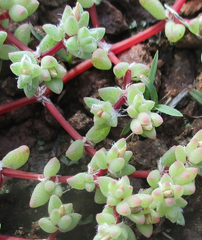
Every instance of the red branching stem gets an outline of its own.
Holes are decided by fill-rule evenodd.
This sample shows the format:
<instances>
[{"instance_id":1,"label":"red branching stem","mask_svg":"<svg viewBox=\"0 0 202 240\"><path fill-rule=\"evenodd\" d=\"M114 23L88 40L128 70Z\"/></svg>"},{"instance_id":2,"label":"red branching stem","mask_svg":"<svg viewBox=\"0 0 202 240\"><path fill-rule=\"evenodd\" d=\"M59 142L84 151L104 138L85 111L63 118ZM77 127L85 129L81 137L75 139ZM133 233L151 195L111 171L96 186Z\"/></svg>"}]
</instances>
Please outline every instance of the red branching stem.
<instances>
[{"instance_id":1,"label":"red branching stem","mask_svg":"<svg viewBox=\"0 0 202 240\"><path fill-rule=\"evenodd\" d=\"M126 99L123 95L113 106L113 107L116 111L118 109L125 103Z\"/></svg>"},{"instance_id":2,"label":"red branching stem","mask_svg":"<svg viewBox=\"0 0 202 240\"><path fill-rule=\"evenodd\" d=\"M120 61L116 55L112 52L109 52L108 55L109 58L113 64L118 65L116 64L120 63Z\"/></svg>"},{"instance_id":3,"label":"red branching stem","mask_svg":"<svg viewBox=\"0 0 202 240\"><path fill-rule=\"evenodd\" d=\"M127 39L117 43L112 46L110 50L116 54L121 52L131 47L136 44L141 42L147 39L163 30L165 25L165 20L163 20L161 21L149 28ZM173 6L173 9L177 12L179 12L181 8L186 1L187 0L177 0Z\"/></svg>"},{"instance_id":4,"label":"red branching stem","mask_svg":"<svg viewBox=\"0 0 202 240\"><path fill-rule=\"evenodd\" d=\"M40 58L44 58L43 57L48 55L52 56L53 55L66 46L64 44L62 39L61 41L56 44L51 48L47 51L41 54Z\"/></svg>"},{"instance_id":5,"label":"red branching stem","mask_svg":"<svg viewBox=\"0 0 202 240\"><path fill-rule=\"evenodd\" d=\"M3 176L8 177L12 177L16 178L32 180L36 181L40 181L45 178L43 174L40 174L27 172L4 167L2 170L2 172ZM50 180L55 181L53 182L58 181L60 183L67 183L67 179L73 176L53 176L55 177L51 177Z\"/></svg>"},{"instance_id":6,"label":"red branching stem","mask_svg":"<svg viewBox=\"0 0 202 240\"><path fill-rule=\"evenodd\" d=\"M74 140L79 140L79 139L83 140L83 137L70 125L60 113L51 101L47 101L46 100L45 105L50 112L60 124L69 134ZM94 155L96 151L94 148L89 145L87 146L85 146L85 150L90 156L94 156Z\"/></svg>"},{"instance_id":7,"label":"red branching stem","mask_svg":"<svg viewBox=\"0 0 202 240\"><path fill-rule=\"evenodd\" d=\"M10 236L0 235L0 239L3 240L35 240L33 239L27 239L23 238L15 237Z\"/></svg>"},{"instance_id":8,"label":"red branching stem","mask_svg":"<svg viewBox=\"0 0 202 240\"><path fill-rule=\"evenodd\" d=\"M64 83L68 82L68 81L82 73L92 67L93 65L91 61L91 59L86 59L88 60L85 60L81 63L79 64L69 71L67 73L62 79Z\"/></svg>"},{"instance_id":9,"label":"red branching stem","mask_svg":"<svg viewBox=\"0 0 202 240\"><path fill-rule=\"evenodd\" d=\"M0 115L13 110L17 108L19 108L32 103L36 102L37 100L35 96L31 97L33 98L29 98L25 97L21 99L10 102L0 106Z\"/></svg>"},{"instance_id":10,"label":"red branching stem","mask_svg":"<svg viewBox=\"0 0 202 240\"><path fill-rule=\"evenodd\" d=\"M177 0L174 4L172 8L177 12L178 12L179 14L180 10L186 1L187 0Z\"/></svg>"},{"instance_id":11,"label":"red branching stem","mask_svg":"<svg viewBox=\"0 0 202 240\"><path fill-rule=\"evenodd\" d=\"M91 19L94 29L95 28L100 26L98 19L96 8L95 4L90 8L88 9Z\"/></svg>"},{"instance_id":12,"label":"red branching stem","mask_svg":"<svg viewBox=\"0 0 202 240\"><path fill-rule=\"evenodd\" d=\"M115 206L113 212L113 216L114 216L116 220L116 224L120 223L120 217L119 219L120 215L117 213L116 208Z\"/></svg>"},{"instance_id":13,"label":"red branching stem","mask_svg":"<svg viewBox=\"0 0 202 240\"><path fill-rule=\"evenodd\" d=\"M8 10L6 11L1 14L0 15L0 21L2 21L6 19L10 19L9 12Z\"/></svg>"},{"instance_id":14,"label":"red branching stem","mask_svg":"<svg viewBox=\"0 0 202 240\"><path fill-rule=\"evenodd\" d=\"M11 33L0 24L0 30L7 32L7 40L9 41L18 48L23 51L28 51L33 52L33 50L31 49L23 43Z\"/></svg>"},{"instance_id":15,"label":"red branching stem","mask_svg":"<svg viewBox=\"0 0 202 240\"><path fill-rule=\"evenodd\" d=\"M48 239L49 240L55 240L56 237L59 232L59 230L57 230L57 231L51 234L50 235Z\"/></svg>"},{"instance_id":16,"label":"red branching stem","mask_svg":"<svg viewBox=\"0 0 202 240\"><path fill-rule=\"evenodd\" d=\"M113 44L110 50L116 54L121 52L149 38L154 35L163 30L165 25L165 21L163 20L161 21L149 28L129 38L117 43Z\"/></svg>"},{"instance_id":17,"label":"red branching stem","mask_svg":"<svg viewBox=\"0 0 202 240\"><path fill-rule=\"evenodd\" d=\"M147 177L151 171L147 170L149 171L136 171L133 173L129 175L129 177L142 178L147 178Z\"/></svg>"},{"instance_id":18,"label":"red branching stem","mask_svg":"<svg viewBox=\"0 0 202 240\"><path fill-rule=\"evenodd\" d=\"M125 75L124 78L124 85L123 89L125 90L127 86L131 83L131 70L127 70Z\"/></svg>"}]
</instances>

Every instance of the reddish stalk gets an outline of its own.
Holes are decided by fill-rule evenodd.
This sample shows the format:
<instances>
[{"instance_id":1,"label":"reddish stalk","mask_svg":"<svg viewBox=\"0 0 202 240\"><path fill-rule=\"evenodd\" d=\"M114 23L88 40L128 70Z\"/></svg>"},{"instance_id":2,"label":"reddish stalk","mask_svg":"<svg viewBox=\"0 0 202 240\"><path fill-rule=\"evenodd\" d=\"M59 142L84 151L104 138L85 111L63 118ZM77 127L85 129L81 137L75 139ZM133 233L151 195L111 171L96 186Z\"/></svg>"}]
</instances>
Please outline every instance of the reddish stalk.
<instances>
[{"instance_id":1,"label":"reddish stalk","mask_svg":"<svg viewBox=\"0 0 202 240\"><path fill-rule=\"evenodd\" d=\"M47 101L46 100L45 105L50 112L60 124L69 134L74 140L79 140L79 139L83 140L83 137L70 125L60 113L57 109L53 104L51 101ZM93 147L89 146L85 146L85 151L92 157L93 157L96 151Z\"/></svg>"},{"instance_id":2,"label":"reddish stalk","mask_svg":"<svg viewBox=\"0 0 202 240\"><path fill-rule=\"evenodd\" d=\"M95 3L91 8L88 9L91 19L92 23L94 28L100 27L100 25L98 19L96 8L96 7Z\"/></svg>"},{"instance_id":3,"label":"reddish stalk","mask_svg":"<svg viewBox=\"0 0 202 240\"><path fill-rule=\"evenodd\" d=\"M48 55L52 56L58 52L60 50L65 47L64 42L63 44L63 40L62 40L59 42L47 51L41 54L40 57L40 58L44 58L43 57Z\"/></svg>"},{"instance_id":4,"label":"reddish stalk","mask_svg":"<svg viewBox=\"0 0 202 240\"><path fill-rule=\"evenodd\" d=\"M25 97L18 100L13 101L0 106L0 115L13 110L24 106L32 103L36 102L37 100L35 96L31 97L33 98L29 98Z\"/></svg>"},{"instance_id":5,"label":"reddish stalk","mask_svg":"<svg viewBox=\"0 0 202 240\"><path fill-rule=\"evenodd\" d=\"M109 58L113 64L118 65L116 64L120 63L120 61L116 55L112 52L109 52L108 55Z\"/></svg>"},{"instance_id":6,"label":"reddish stalk","mask_svg":"<svg viewBox=\"0 0 202 240\"><path fill-rule=\"evenodd\" d=\"M120 223L120 218L119 220L120 215L117 213L116 208L117 207L114 207L113 212L113 216L114 216L116 220L116 224Z\"/></svg>"},{"instance_id":7,"label":"reddish stalk","mask_svg":"<svg viewBox=\"0 0 202 240\"><path fill-rule=\"evenodd\" d=\"M112 46L110 50L116 54L121 52L131 47L136 44L141 42L147 39L163 30L165 25L165 20L162 20L153 26L127 39L117 43L113 45ZM179 12L181 8L186 1L187 0L177 0L173 6L173 9L177 12Z\"/></svg>"},{"instance_id":8,"label":"reddish stalk","mask_svg":"<svg viewBox=\"0 0 202 240\"><path fill-rule=\"evenodd\" d=\"M149 171L136 171L133 173L129 175L129 177L142 178L147 178L147 177L151 171L147 170Z\"/></svg>"},{"instance_id":9,"label":"reddish stalk","mask_svg":"<svg viewBox=\"0 0 202 240\"><path fill-rule=\"evenodd\" d=\"M1 14L0 15L0 21L2 21L6 19L10 19L9 12L8 10L6 11Z\"/></svg>"},{"instance_id":10,"label":"reddish stalk","mask_svg":"<svg viewBox=\"0 0 202 240\"><path fill-rule=\"evenodd\" d=\"M126 99L123 95L113 106L114 109L116 110L120 108L120 106L121 106L125 103Z\"/></svg>"},{"instance_id":11,"label":"reddish stalk","mask_svg":"<svg viewBox=\"0 0 202 240\"><path fill-rule=\"evenodd\" d=\"M3 168L1 173L2 173L3 176L8 177L12 177L16 178L32 180L36 181L40 181L45 178L43 174L40 174L28 172L17 170L9 168ZM53 182L58 181L60 183L67 183L67 179L73 176L53 176L55 177L51 177L50 180L55 181Z\"/></svg>"},{"instance_id":12,"label":"reddish stalk","mask_svg":"<svg viewBox=\"0 0 202 240\"><path fill-rule=\"evenodd\" d=\"M88 60L85 60L79 64L69 71L68 71L66 75L62 78L63 82L64 83L68 82L68 81L82 73L92 67L93 65L91 61L91 59L86 59Z\"/></svg>"},{"instance_id":13,"label":"reddish stalk","mask_svg":"<svg viewBox=\"0 0 202 240\"><path fill-rule=\"evenodd\" d=\"M7 40L9 41L18 48L23 51L28 51L33 52L33 50L29 48L29 47L24 44L17 38L11 33L0 24L0 30L7 32Z\"/></svg>"},{"instance_id":14,"label":"reddish stalk","mask_svg":"<svg viewBox=\"0 0 202 240\"><path fill-rule=\"evenodd\" d=\"M131 83L131 70L127 70L125 75L124 78L124 85L123 89L125 90L127 86Z\"/></svg>"},{"instance_id":15,"label":"reddish stalk","mask_svg":"<svg viewBox=\"0 0 202 240\"><path fill-rule=\"evenodd\" d=\"M51 234L50 235L48 239L49 240L55 240L56 237L59 232L59 230L57 230L57 231Z\"/></svg>"}]
</instances>

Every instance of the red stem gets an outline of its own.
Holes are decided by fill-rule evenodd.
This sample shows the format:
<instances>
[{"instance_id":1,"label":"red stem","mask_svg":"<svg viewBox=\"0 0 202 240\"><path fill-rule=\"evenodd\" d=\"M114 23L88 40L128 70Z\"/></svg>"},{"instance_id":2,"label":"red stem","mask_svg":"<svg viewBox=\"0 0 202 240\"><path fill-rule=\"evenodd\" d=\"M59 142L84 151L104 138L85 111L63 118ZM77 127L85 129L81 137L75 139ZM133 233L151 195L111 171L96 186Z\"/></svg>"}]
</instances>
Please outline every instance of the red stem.
<instances>
[{"instance_id":1,"label":"red stem","mask_svg":"<svg viewBox=\"0 0 202 240\"><path fill-rule=\"evenodd\" d=\"M49 240L55 240L56 237L59 232L59 230L57 230L57 231L51 234L50 235L48 239Z\"/></svg>"},{"instance_id":2,"label":"red stem","mask_svg":"<svg viewBox=\"0 0 202 240\"><path fill-rule=\"evenodd\" d=\"M127 70L125 75L124 78L124 85L123 89L125 90L127 86L131 83L131 70Z\"/></svg>"},{"instance_id":3,"label":"red stem","mask_svg":"<svg viewBox=\"0 0 202 240\"><path fill-rule=\"evenodd\" d=\"M64 42L63 44L63 40L62 40L59 42L47 51L41 54L40 57L41 58L45 57L43 56L51 55L51 56L58 52L60 50L65 47Z\"/></svg>"},{"instance_id":4,"label":"red stem","mask_svg":"<svg viewBox=\"0 0 202 240\"><path fill-rule=\"evenodd\" d=\"M28 51L33 52L33 50L29 48L29 47L24 44L17 38L11 33L0 24L0 30L7 32L7 40L11 42L18 48L23 51Z\"/></svg>"},{"instance_id":5,"label":"red stem","mask_svg":"<svg viewBox=\"0 0 202 240\"><path fill-rule=\"evenodd\" d=\"M0 106L0 115L13 110L24 106L32 103L36 102L37 100L35 96L31 97L33 98L29 98L25 97L21 99L10 102Z\"/></svg>"},{"instance_id":6,"label":"red stem","mask_svg":"<svg viewBox=\"0 0 202 240\"><path fill-rule=\"evenodd\" d=\"M6 19L10 19L9 12L8 10L6 11L1 14L0 15L0 21L2 21Z\"/></svg>"},{"instance_id":7,"label":"red stem","mask_svg":"<svg viewBox=\"0 0 202 240\"><path fill-rule=\"evenodd\" d=\"M86 59L88 60L85 60L81 63L79 64L69 71L68 71L66 75L62 78L63 82L64 83L68 82L68 81L82 73L92 67L93 65L91 61L91 59Z\"/></svg>"},{"instance_id":8,"label":"red stem","mask_svg":"<svg viewBox=\"0 0 202 240\"><path fill-rule=\"evenodd\" d=\"M125 103L126 99L123 95L113 106L114 109L116 110L120 108L120 106L121 106Z\"/></svg>"},{"instance_id":9,"label":"red stem","mask_svg":"<svg viewBox=\"0 0 202 240\"><path fill-rule=\"evenodd\" d=\"M129 177L142 178L147 178L147 177L151 171L147 170L149 171L136 171L133 173L129 175Z\"/></svg>"},{"instance_id":10,"label":"red stem","mask_svg":"<svg viewBox=\"0 0 202 240\"><path fill-rule=\"evenodd\" d=\"M45 105L50 112L60 124L69 134L74 140L79 140L79 139L83 140L83 137L70 125L60 113L51 101L47 101L46 100ZM94 156L94 155L96 151L93 147L89 146L85 146L85 150L91 157Z\"/></svg>"},{"instance_id":11,"label":"red stem","mask_svg":"<svg viewBox=\"0 0 202 240\"><path fill-rule=\"evenodd\" d=\"M23 179L33 180L38 181L42 181L39 179L41 179L45 178L43 174L39 174L27 172L4 167L2 170L2 172L3 176L7 177L11 177ZM53 182L58 181L60 183L67 183L67 179L73 176L53 176L55 177L51 177L50 180L55 181Z\"/></svg>"},{"instance_id":12,"label":"red stem","mask_svg":"<svg viewBox=\"0 0 202 240\"><path fill-rule=\"evenodd\" d=\"M108 56L112 63L114 63L116 66L119 62L120 64L120 61L116 55L112 52L110 52L109 51Z\"/></svg>"},{"instance_id":13,"label":"red stem","mask_svg":"<svg viewBox=\"0 0 202 240\"><path fill-rule=\"evenodd\" d=\"M98 19L96 8L95 4L90 8L88 9L91 19L92 23L94 28L100 27L100 25Z\"/></svg>"},{"instance_id":14,"label":"red stem","mask_svg":"<svg viewBox=\"0 0 202 240\"><path fill-rule=\"evenodd\" d=\"M114 216L116 220L116 224L120 223L120 219L119 218L120 216L116 210L116 207L114 207L113 213L113 217Z\"/></svg>"}]
</instances>

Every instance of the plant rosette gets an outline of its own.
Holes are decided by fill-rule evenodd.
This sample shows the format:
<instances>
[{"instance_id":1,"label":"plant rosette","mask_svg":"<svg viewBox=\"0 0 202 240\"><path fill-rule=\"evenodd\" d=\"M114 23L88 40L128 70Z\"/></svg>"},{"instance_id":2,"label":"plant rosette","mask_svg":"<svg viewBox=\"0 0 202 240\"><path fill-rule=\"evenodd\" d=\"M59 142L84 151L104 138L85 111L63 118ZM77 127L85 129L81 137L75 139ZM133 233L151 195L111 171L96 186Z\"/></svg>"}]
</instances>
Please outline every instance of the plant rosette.
<instances>
[{"instance_id":1,"label":"plant rosette","mask_svg":"<svg viewBox=\"0 0 202 240\"><path fill-rule=\"evenodd\" d=\"M30 205L31 208L35 208L43 205L47 203L52 195L56 195L59 197L61 197L63 193L61 185L56 182L54 182L51 180L49 180L50 177L57 176L56 175L60 168L60 164L59 160L55 157L49 160L49 161L44 168L44 172L43 170L44 175L44 179L41 179L41 182L37 184L32 194L29 205Z\"/></svg>"},{"instance_id":2,"label":"plant rosette","mask_svg":"<svg viewBox=\"0 0 202 240\"><path fill-rule=\"evenodd\" d=\"M62 204L62 203L58 196L54 195L52 195L49 200L48 209L49 217L44 217L39 220L39 225L45 232L49 233L53 233L57 231L58 230L62 232L67 232L75 228L76 226L79 222L81 218L81 215L73 212L73 207L72 203L64 204Z\"/></svg>"},{"instance_id":3,"label":"plant rosette","mask_svg":"<svg viewBox=\"0 0 202 240\"><path fill-rule=\"evenodd\" d=\"M94 173L100 170L108 169L109 174L113 177L121 177L125 175L129 175L135 172L135 167L129 164L128 163L132 155L132 151L126 151L126 140L123 138L119 140L111 147L111 149L107 151L104 147L95 153L95 154L88 165L88 169L89 173Z\"/></svg>"}]
</instances>

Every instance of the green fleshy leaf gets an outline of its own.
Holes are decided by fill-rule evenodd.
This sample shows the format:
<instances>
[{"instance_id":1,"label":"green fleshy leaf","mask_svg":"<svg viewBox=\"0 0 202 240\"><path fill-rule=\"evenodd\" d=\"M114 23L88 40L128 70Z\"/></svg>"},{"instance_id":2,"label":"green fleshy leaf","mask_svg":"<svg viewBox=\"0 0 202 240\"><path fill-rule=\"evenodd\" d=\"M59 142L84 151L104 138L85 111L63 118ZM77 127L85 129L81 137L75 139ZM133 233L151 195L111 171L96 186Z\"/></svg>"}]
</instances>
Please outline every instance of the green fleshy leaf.
<instances>
[{"instance_id":1,"label":"green fleshy leaf","mask_svg":"<svg viewBox=\"0 0 202 240\"><path fill-rule=\"evenodd\" d=\"M59 42L60 41L63 39L59 36L58 29L55 25L50 24L46 24L42 26L44 27L43 28L46 33L54 40Z\"/></svg>"},{"instance_id":2,"label":"green fleshy leaf","mask_svg":"<svg viewBox=\"0 0 202 240\"><path fill-rule=\"evenodd\" d=\"M47 218L41 218L38 223L39 223L39 225L45 232L49 233L53 233L57 231L57 227Z\"/></svg>"},{"instance_id":3,"label":"green fleshy leaf","mask_svg":"<svg viewBox=\"0 0 202 240\"><path fill-rule=\"evenodd\" d=\"M49 216L54 209L59 209L62 204L62 203L59 197L55 195L52 195L50 198L48 206L48 210Z\"/></svg>"},{"instance_id":4,"label":"green fleshy leaf","mask_svg":"<svg viewBox=\"0 0 202 240\"><path fill-rule=\"evenodd\" d=\"M55 157L51 159L50 159L47 164L46 164L44 168L43 173L45 177L45 178L49 178L56 175L60 169L60 164L59 160Z\"/></svg>"},{"instance_id":5,"label":"green fleshy leaf","mask_svg":"<svg viewBox=\"0 0 202 240\"><path fill-rule=\"evenodd\" d=\"M111 127L112 126L102 126L104 127L96 130L94 127L94 126L87 132L86 137L87 139L95 143L96 143L100 142L106 138L110 131Z\"/></svg>"},{"instance_id":6,"label":"green fleshy leaf","mask_svg":"<svg viewBox=\"0 0 202 240\"><path fill-rule=\"evenodd\" d=\"M43 205L47 203L50 197L50 193L47 192L44 188L44 182L41 182L37 184L32 194L29 205L30 205L31 208L35 208Z\"/></svg>"},{"instance_id":7,"label":"green fleshy leaf","mask_svg":"<svg viewBox=\"0 0 202 240\"><path fill-rule=\"evenodd\" d=\"M28 44L30 40L31 33L30 26L28 23L24 23L15 30L14 35L16 37L23 43L26 45L28 45Z\"/></svg>"},{"instance_id":8,"label":"green fleshy leaf","mask_svg":"<svg viewBox=\"0 0 202 240\"><path fill-rule=\"evenodd\" d=\"M61 78L55 78L50 81L45 82L46 86L55 93L58 94L60 94L62 92L63 86L63 82Z\"/></svg>"},{"instance_id":9,"label":"green fleshy leaf","mask_svg":"<svg viewBox=\"0 0 202 240\"><path fill-rule=\"evenodd\" d=\"M92 61L93 66L97 68L97 69L104 70L108 70L112 67L112 63L111 63L110 59L109 59L106 51L102 49L98 49L94 51L92 57L91 61Z\"/></svg>"},{"instance_id":10,"label":"green fleshy leaf","mask_svg":"<svg viewBox=\"0 0 202 240\"><path fill-rule=\"evenodd\" d=\"M82 157L84 148L84 142L81 140L77 140L73 142L70 146L66 152L66 156L73 161L77 161Z\"/></svg>"},{"instance_id":11,"label":"green fleshy leaf","mask_svg":"<svg viewBox=\"0 0 202 240\"><path fill-rule=\"evenodd\" d=\"M87 106L91 109L92 105L95 104L100 104L101 102L101 101L95 98L88 97L84 97L84 101Z\"/></svg>"},{"instance_id":12,"label":"green fleshy leaf","mask_svg":"<svg viewBox=\"0 0 202 240\"><path fill-rule=\"evenodd\" d=\"M78 224L82 216L83 215L81 215L77 213L72 213L70 214L72 221L72 223L71 226L68 228L69 229L64 232L69 231L70 231L75 228Z\"/></svg>"},{"instance_id":13,"label":"green fleshy leaf","mask_svg":"<svg viewBox=\"0 0 202 240\"><path fill-rule=\"evenodd\" d=\"M173 108L166 105L160 104L156 104L154 108L154 109L169 115L179 117L183 117L183 115L177 110Z\"/></svg>"},{"instance_id":14,"label":"green fleshy leaf","mask_svg":"<svg viewBox=\"0 0 202 240\"><path fill-rule=\"evenodd\" d=\"M100 177L99 176L98 181L100 188L100 189L103 195L107 197L108 192L109 190L108 191L108 186L112 179L112 178L104 176L105 177Z\"/></svg>"},{"instance_id":15,"label":"green fleshy leaf","mask_svg":"<svg viewBox=\"0 0 202 240\"><path fill-rule=\"evenodd\" d=\"M7 33L4 31L0 31L0 46L3 45L3 44L7 37Z\"/></svg>"},{"instance_id":16,"label":"green fleshy leaf","mask_svg":"<svg viewBox=\"0 0 202 240\"><path fill-rule=\"evenodd\" d=\"M78 190L82 190L85 189L85 182L86 178L85 177L86 173L79 173L75 175L74 176L67 179L67 183L72 187Z\"/></svg>"},{"instance_id":17,"label":"green fleshy leaf","mask_svg":"<svg viewBox=\"0 0 202 240\"><path fill-rule=\"evenodd\" d=\"M18 4L14 4L9 10L9 15L13 21L14 20L15 22L19 22L24 20L28 17L28 13L27 9L23 6Z\"/></svg>"},{"instance_id":18,"label":"green fleshy leaf","mask_svg":"<svg viewBox=\"0 0 202 240\"><path fill-rule=\"evenodd\" d=\"M18 51L19 50L15 47L7 44L2 44L4 45L0 46L0 58L4 60L9 60L9 56L8 54L12 52Z\"/></svg>"},{"instance_id":19,"label":"green fleshy leaf","mask_svg":"<svg viewBox=\"0 0 202 240\"><path fill-rule=\"evenodd\" d=\"M46 35L41 41L39 45L39 52L42 53L46 52L47 51L51 48L56 44L58 44L56 43L58 42L53 39L48 35Z\"/></svg>"},{"instance_id":20,"label":"green fleshy leaf","mask_svg":"<svg viewBox=\"0 0 202 240\"><path fill-rule=\"evenodd\" d=\"M137 224L136 223L137 228L142 234L148 238L152 235L153 229L153 225L141 224L143 225Z\"/></svg>"},{"instance_id":21,"label":"green fleshy leaf","mask_svg":"<svg viewBox=\"0 0 202 240\"><path fill-rule=\"evenodd\" d=\"M100 97L105 101L110 101L112 105L116 103L116 101L120 98L122 91L122 89L115 87L104 87L106 88L102 88L98 90L99 92Z\"/></svg>"},{"instance_id":22,"label":"green fleshy leaf","mask_svg":"<svg viewBox=\"0 0 202 240\"><path fill-rule=\"evenodd\" d=\"M156 0L139 0L140 4L154 17L159 20L162 20L166 18L166 15L165 10L163 6L160 1Z\"/></svg>"},{"instance_id":23,"label":"green fleshy leaf","mask_svg":"<svg viewBox=\"0 0 202 240\"><path fill-rule=\"evenodd\" d=\"M3 166L6 167L14 169L17 169L24 165L27 161L29 157L29 152L30 154L29 148L26 146L24 145L9 152L2 160Z\"/></svg>"},{"instance_id":24,"label":"green fleshy leaf","mask_svg":"<svg viewBox=\"0 0 202 240\"><path fill-rule=\"evenodd\" d=\"M100 189L98 188L96 188L94 199L94 201L98 204L105 204L107 199L102 193Z\"/></svg>"},{"instance_id":25,"label":"green fleshy leaf","mask_svg":"<svg viewBox=\"0 0 202 240\"><path fill-rule=\"evenodd\" d=\"M172 42L176 42L182 38L184 36L186 29L184 25L180 23L181 24L176 23L172 21L167 21L165 25L165 34L169 41Z\"/></svg>"},{"instance_id":26,"label":"green fleshy leaf","mask_svg":"<svg viewBox=\"0 0 202 240\"><path fill-rule=\"evenodd\" d=\"M24 91L26 96L29 98L31 98L36 92L39 85L39 80L36 78L34 79L28 84L24 87Z\"/></svg>"},{"instance_id":27,"label":"green fleshy leaf","mask_svg":"<svg viewBox=\"0 0 202 240\"><path fill-rule=\"evenodd\" d=\"M32 63L37 64L37 62L35 58L33 53L28 51L17 51L13 52L10 52L9 55L9 59L13 62L20 62L23 57L25 57L29 59L31 59Z\"/></svg>"}]
</instances>

